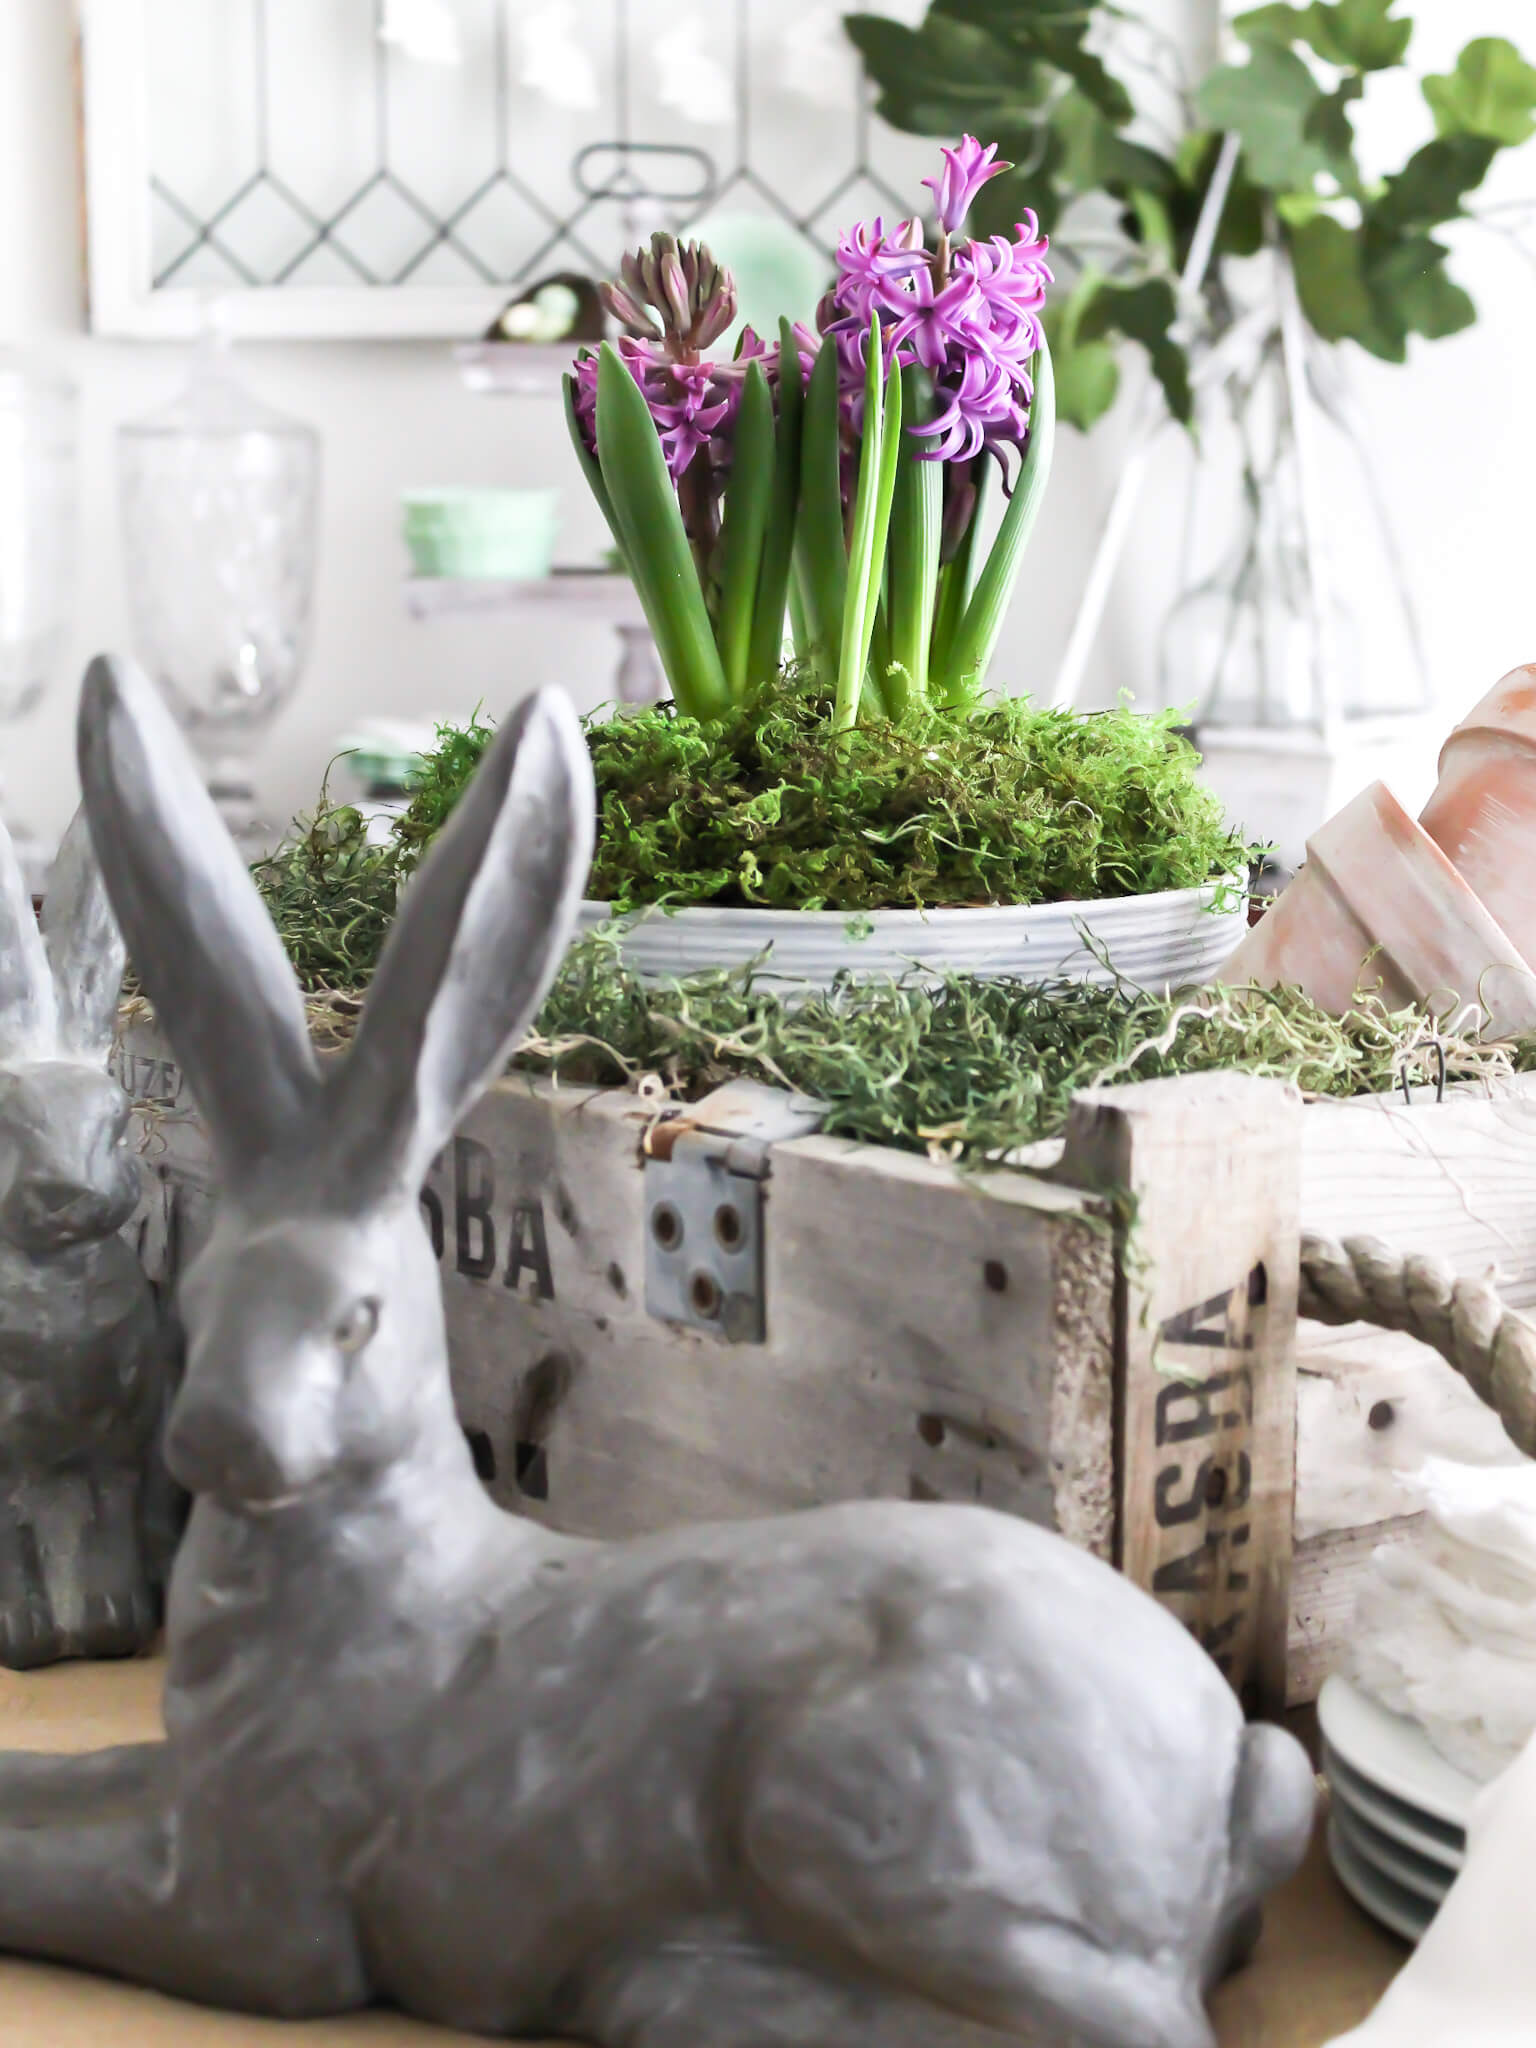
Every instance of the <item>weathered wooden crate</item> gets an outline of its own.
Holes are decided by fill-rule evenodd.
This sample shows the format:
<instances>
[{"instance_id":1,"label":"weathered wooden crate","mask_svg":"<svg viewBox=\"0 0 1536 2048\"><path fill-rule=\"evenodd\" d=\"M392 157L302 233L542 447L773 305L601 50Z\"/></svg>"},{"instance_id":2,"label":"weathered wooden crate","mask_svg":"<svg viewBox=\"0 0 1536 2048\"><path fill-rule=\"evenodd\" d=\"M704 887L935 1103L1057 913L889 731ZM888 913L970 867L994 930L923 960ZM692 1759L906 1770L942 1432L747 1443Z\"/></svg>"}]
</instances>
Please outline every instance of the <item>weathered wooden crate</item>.
<instances>
[{"instance_id":1,"label":"weathered wooden crate","mask_svg":"<svg viewBox=\"0 0 1536 2048\"><path fill-rule=\"evenodd\" d=\"M1482 1272L1496 1243L1513 1299L1536 1294L1536 1097L1409 1108L1403 1101L1305 1107L1280 1085L1215 1075L1095 1091L1079 1098L1065 1143L1037 1149L1037 1171L971 1176L908 1154L808 1134L787 1097L739 1084L683 1112L629 1090L574 1089L509 1076L479 1105L433 1170L422 1203L443 1270L456 1399L483 1479L505 1505L569 1532L618 1537L679 1520L732 1517L861 1496L979 1502L1041 1522L1115 1562L1187 1622L1256 1705L1313 1697L1372 1547L1412 1528L1407 1476L1427 1450L1508 1455L1502 1434L1447 1366L1408 1339L1295 1325L1300 1224L1338 1236L1368 1231ZM155 1257L173 1271L196 1245L213 1199L206 1148L177 1072L150 1028L125 1033L121 1071L145 1111Z\"/></svg>"}]
</instances>

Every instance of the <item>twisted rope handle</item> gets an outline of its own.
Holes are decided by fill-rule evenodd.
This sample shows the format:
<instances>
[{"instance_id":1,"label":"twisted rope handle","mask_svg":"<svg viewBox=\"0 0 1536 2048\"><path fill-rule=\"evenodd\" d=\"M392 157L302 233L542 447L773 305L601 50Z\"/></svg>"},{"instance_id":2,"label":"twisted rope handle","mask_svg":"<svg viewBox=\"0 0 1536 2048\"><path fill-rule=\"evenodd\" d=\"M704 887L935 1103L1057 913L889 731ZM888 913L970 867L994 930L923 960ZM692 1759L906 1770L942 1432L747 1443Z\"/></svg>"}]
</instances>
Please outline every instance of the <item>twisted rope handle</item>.
<instances>
[{"instance_id":1,"label":"twisted rope handle","mask_svg":"<svg viewBox=\"0 0 1536 2048\"><path fill-rule=\"evenodd\" d=\"M1456 1277L1441 1261L1422 1255L1401 1255L1376 1238L1361 1236L1339 1241L1308 1232L1302 1236L1299 1315L1334 1327L1360 1321L1410 1334L1438 1351L1498 1416L1515 1446L1528 1457L1536 1457L1536 1325L1504 1306L1489 1283Z\"/></svg>"}]
</instances>

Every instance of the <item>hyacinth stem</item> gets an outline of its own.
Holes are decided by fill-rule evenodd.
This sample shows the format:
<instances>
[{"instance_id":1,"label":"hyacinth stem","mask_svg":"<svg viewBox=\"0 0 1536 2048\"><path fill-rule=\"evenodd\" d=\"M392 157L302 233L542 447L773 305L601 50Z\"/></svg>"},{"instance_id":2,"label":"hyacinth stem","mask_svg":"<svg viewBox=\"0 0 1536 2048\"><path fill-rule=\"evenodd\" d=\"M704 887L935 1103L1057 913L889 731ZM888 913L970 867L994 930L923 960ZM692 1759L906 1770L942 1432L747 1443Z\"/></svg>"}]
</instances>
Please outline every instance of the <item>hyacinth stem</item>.
<instances>
[{"instance_id":1,"label":"hyacinth stem","mask_svg":"<svg viewBox=\"0 0 1536 2048\"><path fill-rule=\"evenodd\" d=\"M891 648L889 614L885 598L880 596L875 606L871 630L869 664L866 682L865 704L874 703L880 717L894 716L891 685Z\"/></svg>"},{"instance_id":2,"label":"hyacinth stem","mask_svg":"<svg viewBox=\"0 0 1536 2048\"><path fill-rule=\"evenodd\" d=\"M723 716L731 702L695 560L655 424L643 393L616 350L605 342L599 360L596 422L599 465L611 508L610 523L627 562L679 712L705 721Z\"/></svg>"},{"instance_id":3,"label":"hyacinth stem","mask_svg":"<svg viewBox=\"0 0 1536 2048\"><path fill-rule=\"evenodd\" d=\"M782 662L786 606L790 598L801 461L803 394L799 354L791 323L781 318L778 366L778 419L775 435L773 486L758 583L747 669L750 682L765 682L775 677Z\"/></svg>"},{"instance_id":4,"label":"hyacinth stem","mask_svg":"<svg viewBox=\"0 0 1536 2048\"><path fill-rule=\"evenodd\" d=\"M763 368L754 361L747 370L737 419L733 455L722 533L723 568L716 639L726 683L733 699L740 701L749 678L754 621L766 537L775 495L776 469L775 425L772 398ZM779 637L782 641L782 599L779 611Z\"/></svg>"},{"instance_id":5,"label":"hyacinth stem","mask_svg":"<svg viewBox=\"0 0 1536 2048\"><path fill-rule=\"evenodd\" d=\"M884 679L884 692L891 715L899 718L908 707L926 704L929 685L929 662L940 571L943 465L919 457L919 444L908 436L899 454L888 554L889 666ZM926 420L932 385L920 367L913 364L902 371L904 419L916 422Z\"/></svg>"},{"instance_id":6,"label":"hyacinth stem","mask_svg":"<svg viewBox=\"0 0 1536 2048\"><path fill-rule=\"evenodd\" d=\"M685 533L688 537L698 583L713 621L717 610L718 592L716 571L719 536L715 495L707 457L699 450L675 483L676 497Z\"/></svg>"},{"instance_id":7,"label":"hyacinth stem","mask_svg":"<svg viewBox=\"0 0 1536 2048\"><path fill-rule=\"evenodd\" d=\"M935 580L934 622L930 646L930 690L933 677L943 672L945 660L954 635L957 608L954 593L957 580L955 563L941 565Z\"/></svg>"},{"instance_id":8,"label":"hyacinth stem","mask_svg":"<svg viewBox=\"0 0 1536 2048\"><path fill-rule=\"evenodd\" d=\"M865 680L884 574L891 508L900 451L902 384L900 374L887 378L879 322L874 318L869 337L862 438L847 575L834 715L834 730L847 731L855 725ZM876 694L884 701L877 678Z\"/></svg>"},{"instance_id":9,"label":"hyacinth stem","mask_svg":"<svg viewBox=\"0 0 1536 2048\"><path fill-rule=\"evenodd\" d=\"M798 567L792 562L789 582L788 601L791 636L796 661L802 665L807 665L813 660L814 640L809 624L807 608Z\"/></svg>"},{"instance_id":10,"label":"hyacinth stem","mask_svg":"<svg viewBox=\"0 0 1536 2048\"><path fill-rule=\"evenodd\" d=\"M930 691L948 673L951 651L975 584L979 557L979 538L990 494L994 467L987 459L978 459L968 466L971 473L963 481L974 486L974 501L970 517L952 559L943 568L939 578L933 638L930 653ZM947 703L949 698L940 694L939 701Z\"/></svg>"},{"instance_id":11,"label":"hyacinth stem","mask_svg":"<svg viewBox=\"0 0 1536 2048\"><path fill-rule=\"evenodd\" d=\"M1053 366L1044 340L1031 365L1034 388L1029 437L1012 496L989 555L967 605L948 658L942 685L945 702L967 702L982 689L1031 534L1044 497L1053 460L1056 420Z\"/></svg>"},{"instance_id":12,"label":"hyacinth stem","mask_svg":"<svg viewBox=\"0 0 1536 2048\"><path fill-rule=\"evenodd\" d=\"M805 394L799 504L796 539L796 563L809 634L811 660L830 664L835 660L843 618L847 568L840 472L840 417L836 349L824 345L818 356Z\"/></svg>"}]
</instances>

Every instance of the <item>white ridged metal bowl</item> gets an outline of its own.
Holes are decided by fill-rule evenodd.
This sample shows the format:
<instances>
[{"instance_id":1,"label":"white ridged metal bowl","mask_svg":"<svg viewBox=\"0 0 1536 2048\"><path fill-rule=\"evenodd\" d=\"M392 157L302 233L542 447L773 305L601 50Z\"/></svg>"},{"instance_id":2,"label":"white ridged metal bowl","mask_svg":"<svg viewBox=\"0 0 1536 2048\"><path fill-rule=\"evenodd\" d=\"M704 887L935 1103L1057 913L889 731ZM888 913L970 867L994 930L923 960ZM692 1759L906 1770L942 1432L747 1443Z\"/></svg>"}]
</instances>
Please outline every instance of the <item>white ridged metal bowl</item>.
<instances>
[{"instance_id":1,"label":"white ridged metal bowl","mask_svg":"<svg viewBox=\"0 0 1536 2048\"><path fill-rule=\"evenodd\" d=\"M1215 908L1222 884L1123 898L1039 905L846 913L701 907L631 911L616 923L624 963L648 982L745 965L765 954L763 976L825 990L844 969L858 980L954 972L990 979L1121 981L1155 992L1207 982L1233 952L1246 931L1246 906L1241 886L1228 885L1231 901ZM611 919L609 905L589 901L582 906L581 928L589 931Z\"/></svg>"}]
</instances>

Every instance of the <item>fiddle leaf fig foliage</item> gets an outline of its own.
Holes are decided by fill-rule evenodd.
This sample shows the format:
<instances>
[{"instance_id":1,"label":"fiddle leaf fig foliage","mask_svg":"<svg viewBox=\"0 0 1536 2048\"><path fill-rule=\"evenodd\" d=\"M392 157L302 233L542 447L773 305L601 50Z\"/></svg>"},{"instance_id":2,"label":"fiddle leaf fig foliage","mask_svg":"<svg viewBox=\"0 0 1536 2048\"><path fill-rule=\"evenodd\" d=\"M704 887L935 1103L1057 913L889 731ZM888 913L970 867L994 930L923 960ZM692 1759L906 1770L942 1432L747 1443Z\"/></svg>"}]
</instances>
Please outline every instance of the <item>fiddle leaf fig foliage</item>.
<instances>
[{"instance_id":1,"label":"fiddle leaf fig foliage","mask_svg":"<svg viewBox=\"0 0 1536 2048\"><path fill-rule=\"evenodd\" d=\"M1066 367L1057 371L1056 398L1058 416L1085 431L1112 406L1119 389L1120 372L1116 351L1109 341L1081 333L1084 314L1101 301L1101 276L1089 269L1066 300L1046 312L1045 320L1053 361Z\"/></svg>"},{"instance_id":2,"label":"fiddle leaf fig foliage","mask_svg":"<svg viewBox=\"0 0 1536 2048\"><path fill-rule=\"evenodd\" d=\"M1334 168L1320 132L1326 102L1308 66L1290 50L1264 40L1256 44L1246 65L1219 68L1203 83L1197 96L1197 106L1213 129L1235 131L1242 140L1246 173L1254 183L1274 193L1311 189L1318 173Z\"/></svg>"},{"instance_id":3,"label":"fiddle leaf fig foliage","mask_svg":"<svg viewBox=\"0 0 1536 2048\"><path fill-rule=\"evenodd\" d=\"M1468 133L1445 135L1417 151L1402 171L1385 179L1385 191L1373 201L1372 217L1379 230L1425 229L1458 217L1466 195L1482 183L1500 146L1488 138Z\"/></svg>"},{"instance_id":4,"label":"fiddle leaf fig foliage","mask_svg":"<svg viewBox=\"0 0 1536 2048\"><path fill-rule=\"evenodd\" d=\"M1235 25L1238 33L1253 46L1267 39L1286 49L1302 42L1327 63L1361 73L1392 68L1404 62L1413 32L1413 21L1393 15L1397 0L1339 0L1339 4L1315 4L1300 8L1288 5L1266 5L1240 16Z\"/></svg>"},{"instance_id":5,"label":"fiddle leaf fig foliage","mask_svg":"<svg viewBox=\"0 0 1536 2048\"><path fill-rule=\"evenodd\" d=\"M1082 345L1104 344L1104 337L1120 334L1143 346L1173 415L1182 421L1191 417L1193 403L1186 352L1172 338L1171 330L1176 316L1176 300L1172 284L1166 277L1149 277L1133 283L1106 282L1087 305L1077 329Z\"/></svg>"},{"instance_id":6,"label":"fiddle leaf fig foliage","mask_svg":"<svg viewBox=\"0 0 1536 2048\"><path fill-rule=\"evenodd\" d=\"M1435 116L1437 131L1441 136L1476 136L1501 146L1515 146L1527 141L1536 130L1536 72L1509 42L1500 38L1481 38L1466 46L1453 73L1425 79L1424 94Z\"/></svg>"},{"instance_id":7,"label":"fiddle leaf fig foliage","mask_svg":"<svg viewBox=\"0 0 1536 2048\"><path fill-rule=\"evenodd\" d=\"M1134 12L1105 0L933 0L916 28L866 13L845 17L886 120L909 133L992 135L1020 168L986 186L971 215L978 235L1009 231L1028 200L1051 235L1059 288L1046 318L1061 417L1086 430L1116 401L1122 343L1144 350L1171 414L1186 423L1193 413L1188 348L1195 334L1218 335L1235 315L1226 265L1272 244L1289 253L1305 318L1329 342L1351 341L1384 361L1404 362L1412 335L1434 341L1473 324L1477 308L1446 268L1452 251L1437 231L1474 214L1470 204L1500 154L1536 137L1536 69L1503 37L1469 41L1452 71L1424 78L1425 138L1396 172L1367 180L1356 152L1355 115L1376 77L1408 65L1415 25L1406 0L1319 0L1259 5L1234 19L1242 60L1218 66L1183 97L1185 130L1171 141L1135 89L1153 66L1127 53L1154 33ZM1219 220L1210 267L1197 296L1179 285L1226 134L1237 137L1241 153Z\"/></svg>"}]
</instances>

